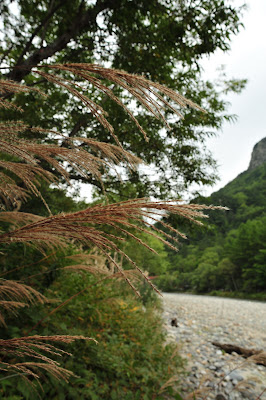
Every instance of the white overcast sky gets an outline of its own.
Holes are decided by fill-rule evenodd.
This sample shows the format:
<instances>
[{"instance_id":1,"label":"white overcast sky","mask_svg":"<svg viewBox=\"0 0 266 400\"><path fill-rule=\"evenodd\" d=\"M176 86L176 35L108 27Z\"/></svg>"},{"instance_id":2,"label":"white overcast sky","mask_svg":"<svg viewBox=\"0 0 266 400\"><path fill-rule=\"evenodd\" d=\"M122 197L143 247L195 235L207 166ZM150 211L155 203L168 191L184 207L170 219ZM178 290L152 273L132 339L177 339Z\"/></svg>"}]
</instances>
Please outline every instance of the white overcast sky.
<instances>
[{"instance_id":1,"label":"white overcast sky","mask_svg":"<svg viewBox=\"0 0 266 400\"><path fill-rule=\"evenodd\" d=\"M218 76L217 68L222 64L226 66L226 75L230 78L248 78L248 84L241 94L235 94L227 97L231 104L229 112L238 116L237 122L230 124L228 123L224 124L223 129L216 138L212 138L207 141L207 147L212 151L214 158L218 161L219 167L218 172L221 179L214 187L203 189L203 194L208 195L222 187L248 168L251 154L254 145L266 135L266 16L266 0L250 0L246 2L248 8L244 13L243 22L245 26L238 35L233 38L231 45L231 50L227 53L217 52L208 59L203 62L206 74L208 78L214 78ZM235 0L234 4L241 5L244 1Z\"/></svg>"}]
</instances>

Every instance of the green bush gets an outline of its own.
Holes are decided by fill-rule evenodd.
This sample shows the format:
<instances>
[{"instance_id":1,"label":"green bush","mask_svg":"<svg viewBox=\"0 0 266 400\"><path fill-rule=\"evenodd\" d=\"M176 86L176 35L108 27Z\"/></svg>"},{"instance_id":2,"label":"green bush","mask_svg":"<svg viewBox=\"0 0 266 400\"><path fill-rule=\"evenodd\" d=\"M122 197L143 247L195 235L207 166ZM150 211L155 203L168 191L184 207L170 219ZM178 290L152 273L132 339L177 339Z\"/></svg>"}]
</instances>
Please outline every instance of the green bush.
<instances>
[{"instance_id":1,"label":"green bush","mask_svg":"<svg viewBox=\"0 0 266 400\"><path fill-rule=\"evenodd\" d=\"M60 361L62 366L75 372L78 377L71 378L70 383L59 382L48 376L43 386L43 392L40 392L41 398L50 400L101 399L149 400L154 398L163 400L163 394L175 395L175 390L170 387L165 389L165 393L159 394L160 389L165 382L174 375L181 373L182 366L181 359L175 355L176 350L175 345L165 345L165 340L158 308L159 304L158 298L152 298L146 293L145 305L122 283L107 280L97 283L97 277L72 272L63 274L55 280L48 290L50 298L55 296L63 301L88 286L88 289L47 320L42 327L37 329L39 334L61 334L82 335L95 338L99 343L79 341L67 346L66 351L71 351L73 356ZM24 399L36 399L36 393L30 391L27 385L20 380L15 390L14 380L10 379L2 387L2 396L9 400L21 393ZM145 286L139 289L145 292Z\"/></svg>"},{"instance_id":2,"label":"green bush","mask_svg":"<svg viewBox=\"0 0 266 400\"><path fill-rule=\"evenodd\" d=\"M160 276L156 279L156 283L159 289L166 292L177 291L180 289L180 280L178 276L176 274L172 273L168 273Z\"/></svg>"}]
</instances>

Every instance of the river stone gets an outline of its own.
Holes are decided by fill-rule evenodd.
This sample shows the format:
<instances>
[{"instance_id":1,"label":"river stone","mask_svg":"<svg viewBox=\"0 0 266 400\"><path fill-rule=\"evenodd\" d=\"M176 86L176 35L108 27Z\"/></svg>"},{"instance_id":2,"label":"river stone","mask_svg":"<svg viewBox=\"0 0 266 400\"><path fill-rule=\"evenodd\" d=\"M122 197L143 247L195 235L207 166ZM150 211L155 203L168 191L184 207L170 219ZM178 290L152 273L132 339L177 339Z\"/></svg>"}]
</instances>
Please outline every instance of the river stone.
<instances>
[{"instance_id":1,"label":"river stone","mask_svg":"<svg viewBox=\"0 0 266 400\"><path fill-rule=\"evenodd\" d=\"M217 369L221 369L224 365L224 362L215 362L214 364Z\"/></svg>"},{"instance_id":2,"label":"river stone","mask_svg":"<svg viewBox=\"0 0 266 400\"><path fill-rule=\"evenodd\" d=\"M256 383L253 381L249 380L248 382L247 380L247 384L253 387L256 387Z\"/></svg>"},{"instance_id":3,"label":"river stone","mask_svg":"<svg viewBox=\"0 0 266 400\"><path fill-rule=\"evenodd\" d=\"M245 398L250 400L254 400L257 399L257 396L250 392L251 391L245 390L241 390L241 393L244 399Z\"/></svg>"},{"instance_id":4,"label":"river stone","mask_svg":"<svg viewBox=\"0 0 266 400\"><path fill-rule=\"evenodd\" d=\"M230 380L235 381L242 381L244 379L240 374L235 371L232 371L229 375Z\"/></svg>"},{"instance_id":5,"label":"river stone","mask_svg":"<svg viewBox=\"0 0 266 400\"><path fill-rule=\"evenodd\" d=\"M218 393L215 398L215 400L227 400L227 396L226 398L225 395L222 393Z\"/></svg>"}]
</instances>

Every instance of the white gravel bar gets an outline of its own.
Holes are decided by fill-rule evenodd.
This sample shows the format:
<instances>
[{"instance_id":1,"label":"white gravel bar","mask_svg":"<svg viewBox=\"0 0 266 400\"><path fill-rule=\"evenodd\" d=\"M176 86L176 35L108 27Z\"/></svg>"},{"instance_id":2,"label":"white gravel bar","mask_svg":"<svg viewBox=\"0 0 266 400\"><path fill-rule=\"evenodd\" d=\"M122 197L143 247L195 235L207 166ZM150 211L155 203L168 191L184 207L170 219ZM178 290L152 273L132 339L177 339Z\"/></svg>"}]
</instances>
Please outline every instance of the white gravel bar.
<instances>
[{"instance_id":1,"label":"white gravel bar","mask_svg":"<svg viewBox=\"0 0 266 400\"><path fill-rule=\"evenodd\" d=\"M266 367L244 359L235 353L227 354L215 347L212 342L219 342L225 344L233 344L243 347L266 351L266 303L260 302L184 294L164 293L163 298L165 326L168 333L168 340L177 342L180 346L180 355L187 360L188 376L184 378L182 390L184 395L200 389L204 395L197 394L196 399L236 400L240 399L259 400L266 400ZM171 326L171 319L176 319L178 327Z\"/></svg>"}]
</instances>

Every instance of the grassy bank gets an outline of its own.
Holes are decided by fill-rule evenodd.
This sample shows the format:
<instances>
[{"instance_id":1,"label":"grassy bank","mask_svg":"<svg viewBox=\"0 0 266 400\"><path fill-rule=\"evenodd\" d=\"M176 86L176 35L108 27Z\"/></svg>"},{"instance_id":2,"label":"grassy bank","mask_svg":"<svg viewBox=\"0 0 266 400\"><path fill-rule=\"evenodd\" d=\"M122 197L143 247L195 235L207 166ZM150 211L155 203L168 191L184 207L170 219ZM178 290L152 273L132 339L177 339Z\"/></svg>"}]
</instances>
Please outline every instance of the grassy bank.
<instances>
[{"instance_id":1,"label":"grassy bank","mask_svg":"<svg viewBox=\"0 0 266 400\"><path fill-rule=\"evenodd\" d=\"M206 294L212 296L217 296L222 297L239 299L248 300L261 301L266 302L266 292L262 293L263 292L257 293L253 293L235 292L213 291L209 293Z\"/></svg>"},{"instance_id":2,"label":"grassy bank","mask_svg":"<svg viewBox=\"0 0 266 400\"><path fill-rule=\"evenodd\" d=\"M224 290L201 290L203 291L192 290L188 285L184 287L180 285L180 280L178 275L174 273L170 274L169 273L164 275L159 276L153 281L161 291L166 292L179 293L183 293L199 295L204 295L215 296L248 300L262 301L266 301L266 291L260 292L255 292Z\"/></svg>"},{"instance_id":3,"label":"grassy bank","mask_svg":"<svg viewBox=\"0 0 266 400\"><path fill-rule=\"evenodd\" d=\"M77 341L73 344L67 346L64 350L72 352L72 357L65 355L59 361L64 368L74 371L77 376L71 378L68 384L45 375L42 391L38 390L39 398L54 400L73 400L77 399L96 400L104 399L121 400L158 400L166 398L175 399L178 393L170 386L162 387L165 383L174 377L182 376L182 364L175 345L165 345L165 337L160 316L160 304L157 298L147 285L141 284L139 288L143 296L142 300L137 298L130 288L125 287L125 283L109 280L97 283L97 279L93 276L73 272L62 274L49 288L49 298L56 297L64 301L86 287L90 288L73 300L47 320L38 330L38 334L45 335L56 334L80 335L95 338L99 344L89 341ZM36 399L37 395L30 386L20 379L10 378L1 382L1 396L8 400ZM30 326L37 316L32 313L25 316L23 329L27 329L25 325L25 317Z\"/></svg>"}]
</instances>

